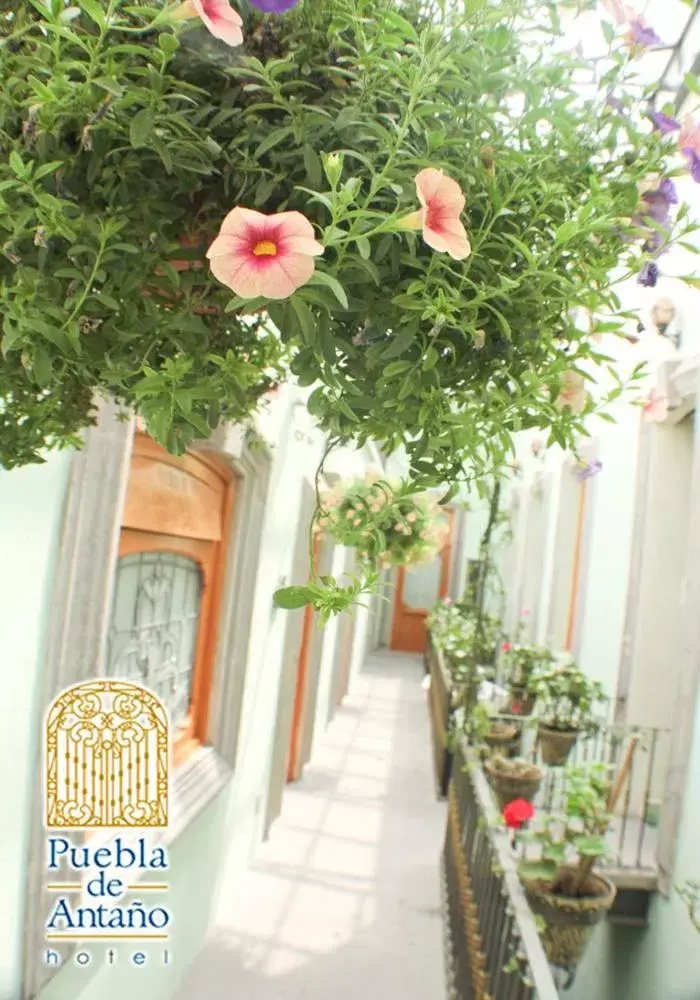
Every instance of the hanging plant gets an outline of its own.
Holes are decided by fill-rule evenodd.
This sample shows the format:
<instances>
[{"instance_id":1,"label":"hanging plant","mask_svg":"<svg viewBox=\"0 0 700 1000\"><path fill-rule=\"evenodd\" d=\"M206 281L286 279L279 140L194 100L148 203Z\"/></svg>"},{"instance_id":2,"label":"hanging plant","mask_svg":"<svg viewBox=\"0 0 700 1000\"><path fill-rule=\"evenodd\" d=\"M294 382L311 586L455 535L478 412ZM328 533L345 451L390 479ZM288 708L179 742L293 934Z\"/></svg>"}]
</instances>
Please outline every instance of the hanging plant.
<instances>
[{"instance_id":1,"label":"hanging plant","mask_svg":"<svg viewBox=\"0 0 700 1000\"><path fill-rule=\"evenodd\" d=\"M442 547L449 529L445 518L440 516L436 500L428 495L411 493L411 487L403 482L397 485L378 480L353 482L325 495L322 499L319 526L341 544L355 547L360 558L364 561L386 567L393 565L413 565L433 559Z\"/></svg>"},{"instance_id":2,"label":"hanging plant","mask_svg":"<svg viewBox=\"0 0 700 1000\"><path fill-rule=\"evenodd\" d=\"M634 80L634 58L657 39L653 31L609 31L610 52L603 80L596 66L556 47L561 33L555 0L440 5L407 0L255 1L255 7L222 0L135 4L129 0L3 0L0 4L0 127L0 306L2 318L0 461L9 466L40 460L44 449L71 443L93 416L94 393L108 394L145 417L151 435L176 452L220 423L244 419L281 374L279 333L302 385L317 384L308 408L333 438L406 447L415 488L439 485L500 466L516 430L539 427L565 447L592 406L579 365L603 359L571 318L576 308L612 313L609 328L621 327L612 273L635 273L659 252L649 235L663 227L663 246L690 231L682 206L671 218L664 157L676 147L661 126L654 132L628 109L647 96ZM191 269L181 270L183 236L189 237ZM578 83L587 72L594 96L585 98ZM639 186L658 175L654 196Z\"/></svg>"}]
</instances>

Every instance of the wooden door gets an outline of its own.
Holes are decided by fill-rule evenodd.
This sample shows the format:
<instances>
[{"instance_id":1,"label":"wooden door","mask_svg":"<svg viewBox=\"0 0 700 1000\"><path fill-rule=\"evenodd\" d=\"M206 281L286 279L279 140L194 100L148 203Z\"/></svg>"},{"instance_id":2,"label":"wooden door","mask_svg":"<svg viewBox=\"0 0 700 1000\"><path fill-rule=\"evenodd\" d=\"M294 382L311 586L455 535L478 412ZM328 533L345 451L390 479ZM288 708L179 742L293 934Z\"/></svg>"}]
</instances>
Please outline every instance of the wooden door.
<instances>
[{"instance_id":1,"label":"wooden door","mask_svg":"<svg viewBox=\"0 0 700 1000\"><path fill-rule=\"evenodd\" d=\"M426 643L425 620L432 606L448 593L452 550L453 509L446 508L443 513L449 528L443 548L431 562L409 568L399 567L394 603L390 649L399 651L424 652Z\"/></svg>"},{"instance_id":2,"label":"wooden door","mask_svg":"<svg viewBox=\"0 0 700 1000\"><path fill-rule=\"evenodd\" d=\"M170 714L175 760L179 760L206 738L219 602L223 579L223 553L233 501L233 475L207 457L189 454L179 457L171 455L141 432L135 438L122 522L111 619L108 635L108 675L140 681L161 696Z\"/></svg>"}]
</instances>

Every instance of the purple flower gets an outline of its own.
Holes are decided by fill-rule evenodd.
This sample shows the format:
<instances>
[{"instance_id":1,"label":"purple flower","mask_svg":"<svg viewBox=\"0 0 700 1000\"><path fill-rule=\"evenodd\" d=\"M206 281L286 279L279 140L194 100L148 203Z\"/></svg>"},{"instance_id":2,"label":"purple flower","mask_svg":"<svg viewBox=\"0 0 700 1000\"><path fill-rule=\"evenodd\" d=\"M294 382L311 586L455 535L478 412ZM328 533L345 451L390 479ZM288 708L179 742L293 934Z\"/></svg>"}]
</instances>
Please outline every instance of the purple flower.
<instances>
[{"instance_id":1,"label":"purple flower","mask_svg":"<svg viewBox=\"0 0 700 1000\"><path fill-rule=\"evenodd\" d=\"M652 108L648 112L650 118L660 132L667 134L681 129L680 123L664 113Z\"/></svg>"},{"instance_id":2,"label":"purple flower","mask_svg":"<svg viewBox=\"0 0 700 1000\"><path fill-rule=\"evenodd\" d=\"M691 148L686 148L682 151L687 160L691 176L696 183L700 183L700 157L696 151Z\"/></svg>"},{"instance_id":3,"label":"purple flower","mask_svg":"<svg viewBox=\"0 0 700 1000\"><path fill-rule=\"evenodd\" d=\"M607 93L605 103L608 106L612 108L622 114L624 110L624 104L619 98L615 97L610 89Z\"/></svg>"},{"instance_id":4,"label":"purple flower","mask_svg":"<svg viewBox=\"0 0 700 1000\"><path fill-rule=\"evenodd\" d=\"M662 253L666 246L668 232L663 232L659 230L653 230L643 244L642 248L645 253L658 256Z\"/></svg>"},{"instance_id":5,"label":"purple flower","mask_svg":"<svg viewBox=\"0 0 700 1000\"><path fill-rule=\"evenodd\" d=\"M646 261L642 266L637 278L637 282L644 287L655 287L659 276L659 269L657 264L652 261Z\"/></svg>"},{"instance_id":6,"label":"purple flower","mask_svg":"<svg viewBox=\"0 0 700 1000\"><path fill-rule=\"evenodd\" d=\"M668 223L670 206L678 203L678 196L673 181L666 177L655 190L646 192L642 198L647 210L644 216L661 225Z\"/></svg>"},{"instance_id":7,"label":"purple flower","mask_svg":"<svg viewBox=\"0 0 700 1000\"><path fill-rule=\"evenodd\" d=\"M631 46L636 45L646 47L662 44L662 40L655 31L643 17L637 17L628 22L628 29L627 38L628 42Z\"/></svg>"},{"instance_id":8,"label":"purple flower","mask_svg":"<svg viewBox=\"0 0 700 1000\"><path fill-rule=\"evenodd\" d=\"M582 482L587 479L592 477L602 470L602 463L598 460L594 460L579 467L576 473L576 478L578 482Z\"/></svg>"},{"instance_id":9,"label":"purple flower","mask_svg":"<svg viewBox=\"0 0 700 1000\"><path fill-rule=\"evenodd\" d=\"M250 3L259 10L265 13L281 13L286 11L295 6L300 0L249 0Z\"/></svg>"}]
</instances>

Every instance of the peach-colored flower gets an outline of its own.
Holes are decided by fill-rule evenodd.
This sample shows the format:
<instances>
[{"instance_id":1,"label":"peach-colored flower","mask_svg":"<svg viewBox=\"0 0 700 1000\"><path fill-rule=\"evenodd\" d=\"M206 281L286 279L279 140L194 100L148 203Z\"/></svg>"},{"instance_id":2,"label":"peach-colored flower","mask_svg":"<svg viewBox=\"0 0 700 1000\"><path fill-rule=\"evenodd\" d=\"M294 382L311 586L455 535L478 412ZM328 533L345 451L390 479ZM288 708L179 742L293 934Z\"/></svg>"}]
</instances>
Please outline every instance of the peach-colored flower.
<instances>
[{"instance_id":1,"label":"peach-colored flower","mask_svg":"<svg viewBox=\"0 0 700 1000\"><path fill-rule=\"evenodd\" d=\"M408 523L413 523L417 520L417 516L418 516L416 512L411 512L405 516Z\"/></svg>"},{"instance_id":2,"label":"peach-colored flower","mask_svg":"<svg viewBox=\"0 0 700 1000\"><path fill-rule=\"evenodd\" d=\"M621 25L627 22L629 9L619 0L602 0L602 5L611 16L616 25Z\"/></svg>"},{"instance_id":3,"label":"peach-colored flower","mask_svg":"<svg viewBox=\"0 0 700 1000\"><path fill-rule=\"evenodd\" d=\"M418 173L415 179L417 194L422 208L401 220L400 227L414 229L422 228L424 241L433 249L440 252L447 252L453 259L462 260L470 254L471 248L465 228L460 217L465 205L465 198L457 182L435 168L425 168Z\"/></svg>"},{"instance_id":4,"label":"peach-colored flower","mask_svg":"<svg viewBox=\"0 0 700 1000\"><path fill-rule=\"evenodd\" d=\"M698 126L690 115L686 115L683 125L678 135L678 148L682 152L688 148L700 156L700 126Z\"/></svg>"},{"instance_id":5,"label":"peach-colored flower","mask_svg":"<svg viewBox=\"0 0 700 1000\"><path fill-rule=\"evenodd\" d=\"M172 12L175 19L185 19L199 16L212 35L232 46L238 46L243 42L242 25L242 19L236 11L227 0L187 0Z\"/></svg>"},{"instance_id":6,"label":"peach-colored flower","mask_svg":"<svg viewBox=\"0 0 700 1000\"><path fill-rule=\"evenodd\" d=\"M585 409L588 396L585 386L585 378L580 374L572 369L563 373L561 378L562 386L554 405L560 410L568 407L573 413L579 414Z\"/></svg>"},{"instance_id":7,"label":"peach-colored flower","mask_svg":"<svg viewBox=\"0 0 700 1000\"><path fill-rule=\"evenodd\" d=\"M656 388L652 388L649 393L643 405L643 419L649 422L661 422L666 419L668 412L668 402L666 397Z\"/></svg>"},{"instance_id":8,"label":"peach-colored flower","mask_svg":"<svg viewBox=\"0 0 700 1000\"><path fill-rule=\"evenodd\" d=\"M219 234L207 251L211 269L217 279L243 298L265 297L271 299L284 299L310 279L314 271L313 257L323 253L323 247L316 241L311 223L300 213L295 211L267 215L253 210L237 206L224 218Z\"/></svg>"},{"instance_id":9,"label":"peach-colored flower","mask_svg":"<svg viewBox=\"0 0 700 1000\"><path fill-rule=\"evenodd\" d=\"M350 520L351 519L353 518L354 514L353 510L351 509L346 512L346 519Z\"/></svg>"},{"instance_id":10,"label":"peach-colored flower","mask_svg":"<svg viewBox=\"0 0 700 1000\"><path fill-rule=\"evenodd\" d=\"M353 526L357 527L361 525L362 524L362 520L361 518L357 518L353 520Z\"/></svg>"}]
</instances>

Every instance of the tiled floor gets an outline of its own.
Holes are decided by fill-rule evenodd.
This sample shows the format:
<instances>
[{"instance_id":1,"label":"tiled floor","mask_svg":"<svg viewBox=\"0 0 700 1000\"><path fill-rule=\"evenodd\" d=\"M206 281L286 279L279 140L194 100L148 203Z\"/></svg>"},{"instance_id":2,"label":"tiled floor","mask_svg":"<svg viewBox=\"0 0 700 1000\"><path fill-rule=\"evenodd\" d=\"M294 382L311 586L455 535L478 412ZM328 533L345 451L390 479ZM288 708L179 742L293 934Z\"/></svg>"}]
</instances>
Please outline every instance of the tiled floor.
<instances>
[{"instance_id":1,"label":"tiled floor","mask_svg":"<svg viewBox=\"0 0 700 1000\"><path fill-rule=\"evenodd\" d=\"M435 799L425 692L421 689L422 667L418 656L382 653L372 655L337 715L301 781L287 788L282 815L248 871L229 892L224 887L216 923L207 945L183 983L177 1000L443 1000L444 991L438 862L444 830L444 806Z\"/></svg>"}]
</instances>

